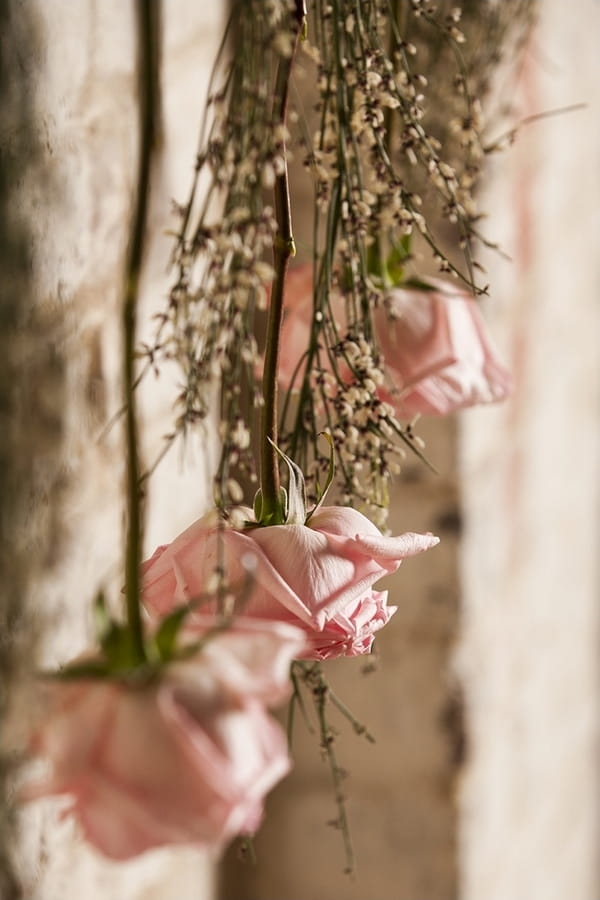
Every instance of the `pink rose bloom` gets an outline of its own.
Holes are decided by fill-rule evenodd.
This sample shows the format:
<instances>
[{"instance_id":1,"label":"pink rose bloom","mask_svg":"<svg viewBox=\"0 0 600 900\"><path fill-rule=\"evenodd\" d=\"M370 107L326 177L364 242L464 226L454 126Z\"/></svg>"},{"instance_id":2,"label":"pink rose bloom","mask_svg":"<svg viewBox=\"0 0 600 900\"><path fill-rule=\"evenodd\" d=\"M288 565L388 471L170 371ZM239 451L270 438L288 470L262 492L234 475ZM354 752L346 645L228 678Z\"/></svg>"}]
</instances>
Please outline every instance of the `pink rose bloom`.
<instances>
[{"instance_id":1,"label":"pink rose bloom","mask_svg":"<svg viewBox=\"0 0 600 900\"><path fill-rule=\"evenodd\" d=\"M267 713L263 705L281 701L288 690L290 661L303 645L303 635L298 630L277 622L236 622L230 629L211 638L196 657L169 665L158 679L141 686L107 679L58 680L45 683L44 719L31 742L31 749L51 762L52 770L42 781L24 786L26 801L49 795L68 795L71 802L64 814L76 816L89 842L110 859L125 860L160 845L185 844L220 847L239 832L253 832L261 822L264 795L290 770L286 740L281 728Z\"/></svg>"},{"instance_id":2,"label":"pink rose bloom","mask_svg":"<svg viewBox=\"0 0 600 900\"><path fill-rule=\"evenodd\" d=\"M212 513L196 522L169 545L158 548L153 557L144 564L143 601L150 614L162 616L177 605L205 597L219 559L225 569L231 590L246 583L240 590L244 616L287 622L304 629L308 645L298 656L318 660L370 652L375 632L385 625L396 608L387 606L387 592L374 591L373 586L381 577L398 569L403 559L428 549L438 543L437 536L408 533L395 537L384 537L366 517L354 509L341 507L324 507L312 516L308 526L296 524L259 527L242 530L215 528ZM187 625L193 626L193 615Z\"/></svg>"},{"instance_id":3,"label":"pink rose bloom","mask_svg":"<svg viewBox=\"0 0 600 900\"><path fill-rule=\"evenodd\" d=\"M391 289L386 298L386 310L380 309L375 312L375 328L380 349L385 359L387 374L393 386L389 399L405 418L419 413L444 415L465 407L500 401L508 396L512 388L511 376L499 359L486 328L478 303L471 295L453 283L430 279L427 284L436 289L430 291L402 288Z\"/></svg>"},{"instance_id":4,"label":"pink rose bloom","mask_svg":"<svg viewBox=\"0 0 600 900\"><path fill-rule=\"evenodd\" d=\"M384 366L388 387L377 387L377 396L393 405L399 418L409 418L417 414L444 415L469 406L499 401L506 398L512 390L511 376L500 360L488 333L478 304L470 294L453 283L432 279L426 282L433 290L399 287L387 292L386 307L374 311L374 324L378 345L385 362ZM286 311L282 331L282 360L279 373L281 385L288 388L301 355L307 350L313 313L311 267L304 266L290 272L286 294ZM340 296L332 295L332 306L340 334L345 335L347 327L344 305ZM351 380L351 375L341 366L342 377Z\"/></svg>"}]
</instances>

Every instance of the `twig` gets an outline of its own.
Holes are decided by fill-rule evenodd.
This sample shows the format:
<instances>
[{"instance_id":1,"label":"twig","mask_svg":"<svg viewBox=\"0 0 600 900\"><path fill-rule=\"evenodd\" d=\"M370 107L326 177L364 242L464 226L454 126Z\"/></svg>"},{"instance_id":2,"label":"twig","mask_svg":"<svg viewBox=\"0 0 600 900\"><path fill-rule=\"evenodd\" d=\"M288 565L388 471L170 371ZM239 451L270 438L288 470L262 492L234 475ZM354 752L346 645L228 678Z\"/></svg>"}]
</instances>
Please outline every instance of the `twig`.
<instances>
[{"instance_id":1,"label":"twig","mask_svg":"<svg viewBox=\"0 0 600 900\"><path fill-rule=\"evenodd\" d=\"M496 151L502 149L506 142L513 142L518 132L522 127L536 122L545 119L566 113L580 111L587 108L587 103L578 103L562 107L549 110L527 116L521 119L517 124L494 140L483 147L484 153L488 154Z\"/></svg>"}]
</instances>

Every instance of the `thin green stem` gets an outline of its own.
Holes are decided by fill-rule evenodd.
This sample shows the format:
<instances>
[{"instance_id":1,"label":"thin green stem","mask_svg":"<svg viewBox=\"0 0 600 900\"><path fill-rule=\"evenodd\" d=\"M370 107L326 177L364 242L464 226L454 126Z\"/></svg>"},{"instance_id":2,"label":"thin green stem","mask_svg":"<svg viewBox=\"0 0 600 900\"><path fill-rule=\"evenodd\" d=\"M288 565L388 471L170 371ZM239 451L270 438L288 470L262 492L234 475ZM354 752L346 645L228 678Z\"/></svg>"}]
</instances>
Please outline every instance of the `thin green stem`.
<instances>
[{"instance_id":1,"label":"thin green stem","mask_svg":"<svg viewBox=\"0 0 600 900\"><path fill-rule=\"evenodd\" d=\"M156 105L157 92L158 24L159 5L153 0L142 0L137 5L139 124L140 135L139 140L138 179L126 270L125 293L123 307L123 385L126 414L125 421L127 465L127 507L128 517L126 551L126 613L132 641L131 650L136 663L146 662L140 607L140 569L143 526L139 482L140 473L136 408L135 343L138 291L143 257L152 157L157 138Z\"/></svg>"},{"instance_id":2,"label":"thin green stem","mask_svg":"<svg viewBox=\"0 0 600 900\"><path fill-rule=\"evenodd\" d=\"M278 229L274 242L274 277L268 318L263 383L264 402L261 432L261 469L262 515L265 520L278 512L280 501L280 483L278 455L275 447L278 441L277 382L285 278L290 257L296 252L293 238L288 174L285 143L283 143L283 170L275 180L275 207ZM274 123L285 125L290 80L298 39L305 22L306 11L302 0L296 0L293 25L293 48L289 57L281 58L278 65L274 98Z\"/></svg>"}]
</instances>

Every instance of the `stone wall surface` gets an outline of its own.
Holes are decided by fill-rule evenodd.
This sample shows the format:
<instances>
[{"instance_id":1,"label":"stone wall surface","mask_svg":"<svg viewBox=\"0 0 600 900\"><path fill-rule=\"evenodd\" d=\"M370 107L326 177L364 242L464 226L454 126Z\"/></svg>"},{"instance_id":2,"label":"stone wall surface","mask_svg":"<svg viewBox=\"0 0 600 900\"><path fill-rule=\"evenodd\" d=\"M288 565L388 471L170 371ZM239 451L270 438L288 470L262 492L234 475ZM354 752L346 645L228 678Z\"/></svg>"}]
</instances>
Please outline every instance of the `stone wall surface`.
<instances>
[{"instance_id":1,"label":"stone wall surface","mask_svg":"<svg viewBox=\"0 0 600 900\"><path fill-rule=\"evenodd\" d=\"M137 182L136 3L117 0L34 0L27 4L6 4L4 40L10 40L14 65L12 79L27 78L31 108L29 140L36 148L13 191L30 258L25 276L32 307L21 312L22 351L14 369L31 384L18 412L19 431L12 450L34 460L38 471L23 519L27 556L28 616L20 632L44 634L34 652L37 665L54 668L83 650L91 637L91 602L100 584L117 604L123 579L123 444L119 421L107 430L106 424L120 406L120 328L125 259ZM143 275L140 337L152 334L151 316L164 304L169 285L168 264L171 240L164 232L173 225L170 200L185 201L190 183L208 77L223 27L224 5L171 0L162 6L160 83L162 132L152 183L146 263ZM63 900L78 896L91 900L204 900L211 895L211 861L192 851L159 851L128 864L110 865L87 847L71 822L59 820L60 802L50 800L27 809L21 818L16 863L23 896L37 900ZM167 455L148 491L147 554L203 513L210 500L210 469L214 442L205 434ZM150 464L162 447L163 435L172 428L173 373L163 372L159 378L148 377L142 387L144 465ZM28 427L26 403L43 404L44 394L60 437L39 454ZM3 147L20 146L25 119L17 89L5 98L2 122ZM14 685L17 733L30 699L29 689ZM13 287L13 306L23 306L23 294ZM6 880L6 900L17 895L17 888ZM49 381L52 359L61 377Z\"/></svg>"},{"instance_id":2,"label":"stone wall surface","mask_svg":"<svg viewBox=\"0 0 600 900\"><path fill-rule=\"evenodd\" d=\"M545 0L516 89L507 86L516 118L579 103L586 108L541 120L522 130L514 148L495 162L485 206L494 212L489 226L513 260L490 259L493 294L488 310L512 355L517 390L510 404L464 417L461 432L462 477L466 527L463 549L464 625L458 661L466 689L470 754L461 794L461 868L464 900L596 900L600 895L600 665L599 661L600 415L600 64L596 45L600 28L600 4L587 0L573 6L554 0Z\"/></svg>"}]
</instances>

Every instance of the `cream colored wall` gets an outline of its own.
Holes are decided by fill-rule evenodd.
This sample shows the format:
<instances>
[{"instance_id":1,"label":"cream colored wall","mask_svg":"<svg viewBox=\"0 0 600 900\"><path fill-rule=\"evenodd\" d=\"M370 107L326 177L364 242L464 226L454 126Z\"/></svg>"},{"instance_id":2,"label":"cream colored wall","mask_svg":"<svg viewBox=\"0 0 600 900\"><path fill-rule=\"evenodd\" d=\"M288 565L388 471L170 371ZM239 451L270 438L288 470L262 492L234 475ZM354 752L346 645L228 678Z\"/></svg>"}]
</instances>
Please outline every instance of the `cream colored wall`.
<instances>
[{"instance_id":1,"label":"cream colored wall","mask_svg":"<svg viewBox=\"0 0 600 900\"><path fill-rule=\"evenodd\" d=\"M546 0L539 4L540 19L514 99L523 116L583 101L587 108L533 124L523 132L514 149L495 162L486 207L494 212L487 230L499 237L514 262L490 259L494 290L489 310L512 356L517 388L513 400L502 408L474 412L462 420L461 453L466 532L463 548L464 625L458 662L468 698L469 761L461 793L461 864L464 900L596 900L600 895L600 584L598 554L600 531L600 109L600 4L587 0L574 4Z\"/></svg>"},{"instance_id":2,"label":"cream colored wall","mask_svg":"<svg viewBox=\"0 0 600 900\"><path fill-rule=\"evenodd\" d=\"M135 4L114 0L36 0L29 5L34 32L19 35L35 91L35 127L41 150L17 197L32 236L35 315L44 319L47 329L36 339L54 343L64 363L66 384L61 458L48 461L63 483L60 517L65 523L61 542L50 539L51 569L32 563L31 628L44 630L39 664L54 667L81 651L91 638L90 603L100 583L117 601L122 581L123 518L123 449L118 425L100 440L103 425L119 407L120 304L122 299L124 263L136 183L137 145ZM150 335L149 316L164 304L170 280L166 273L171 240L164 232L171 225L171 199L185 200L190 182L207 79L223 26L224 3L200 4L187 0L171 0L163 5L162 54L163 139L152 186L148 256L143 279L142 334ZM103 900L206 900L212 893L212 866L207 856L188 850L154 852L129 864L109 865L85 845L71 822L58 820L58 802L48 801L23 813L17 857L25 896L42 900L76 897ZM185 448L177 448L166 458L150 488L146 547L147 553L199 516L210 502L210 471L213 442L208 435L200 435ZM171 409L175 382L174 373L164 372L159 379L148 378L142 390L145 463L153 459L172 424ZM39 521L48 500L39 495L32 515ZM50 497L51 515L56 515L57 497ZM30 696L23 694L19 712Z\"/></svg>"}]
</instances>

